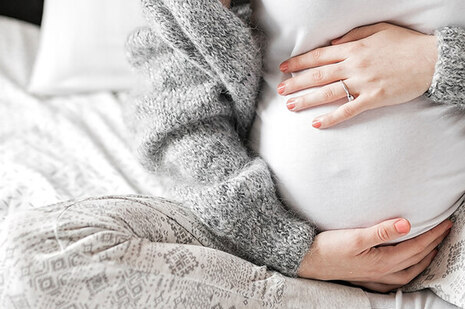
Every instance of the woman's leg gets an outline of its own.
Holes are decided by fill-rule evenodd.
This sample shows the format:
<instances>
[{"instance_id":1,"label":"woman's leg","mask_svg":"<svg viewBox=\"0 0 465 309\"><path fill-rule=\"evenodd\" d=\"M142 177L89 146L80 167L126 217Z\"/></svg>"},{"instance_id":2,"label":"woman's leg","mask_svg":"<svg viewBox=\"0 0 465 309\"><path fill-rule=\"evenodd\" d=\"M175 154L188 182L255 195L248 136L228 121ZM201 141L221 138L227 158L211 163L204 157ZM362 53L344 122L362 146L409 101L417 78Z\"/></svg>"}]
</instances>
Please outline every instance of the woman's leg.
<instances>
[{"instance_id":1,"label":"woman's leg","mask_svg":"<svg viewBox=\"0 0 465 309\"><path fill-rule=\"evenodd\" d=\"M255 265L235 256L219 250L224 247L220 240L212 236L189 211L166 200L136 196L124 197L110 197L58 204L31 210L8 217L0 235L0 307L9 308L82 308L169 308L176 307L205 308L271 308L275 307L290 308L330 308L334 307L355 308L369 308L369 303L362 290L324 282L289 278Z\"/></svg>"}]
</instances>

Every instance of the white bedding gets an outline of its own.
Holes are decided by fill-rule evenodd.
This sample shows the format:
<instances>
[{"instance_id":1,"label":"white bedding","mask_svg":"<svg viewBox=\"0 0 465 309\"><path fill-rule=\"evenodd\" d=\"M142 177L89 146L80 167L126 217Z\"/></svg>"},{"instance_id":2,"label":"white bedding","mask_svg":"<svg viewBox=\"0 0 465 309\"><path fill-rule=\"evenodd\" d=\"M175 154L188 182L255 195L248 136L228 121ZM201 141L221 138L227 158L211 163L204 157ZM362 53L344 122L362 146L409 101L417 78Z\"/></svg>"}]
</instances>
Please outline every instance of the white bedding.
<instances>
[{"instance_id":1,"label":"white bedding","mask_svg":"<svg viewBox=\"0 0 465 309\"><path fill-rule=\"evenodd\" d=\"M161 194L160 188L154 177L149 175L140 165L130 149L128 135L122 119L122 109L124 95L104 92L87 95L81 95L45 98L38 98L28 94L25 90L33 63L39 37L39 29L34 26L4 17L0 17L0 194L0 223L9 212L24 208L41 206L69 199L111 194Z\"/></svg>"}]
</instances>

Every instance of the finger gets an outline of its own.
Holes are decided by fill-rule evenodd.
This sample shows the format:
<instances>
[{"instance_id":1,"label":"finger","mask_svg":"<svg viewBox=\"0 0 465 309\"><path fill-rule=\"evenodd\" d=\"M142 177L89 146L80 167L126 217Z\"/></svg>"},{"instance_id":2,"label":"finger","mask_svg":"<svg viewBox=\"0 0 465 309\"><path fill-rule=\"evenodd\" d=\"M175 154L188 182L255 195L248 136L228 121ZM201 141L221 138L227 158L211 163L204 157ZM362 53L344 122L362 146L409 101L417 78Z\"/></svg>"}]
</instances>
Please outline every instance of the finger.
<instances>
[{"instance_id":1,"label":"finger","mask_svg":"<svg viewBox=\"0 0 465 309\"><path fill-rule=\"evenodd\" d=\"M393 219L384 221L376 225L366 228L362 228L357 230L357 241L356 241L358 248L359 252L363 252L365 250L386 242L394 240L398 238L407 234L410 230L411 226L408 220L402 218Z\"/></svg>"},{"instance_id":2,"label":"finger","mask_svg":"<svg viewBox=\"0 0 465 309\"><path fill-rule=\"evenodd\" d=\"M313 92L300 97L292 98L287 102L287 106L289 110L294 111L300 111L312 107L336 101L345 97L346 97L346 94L340 83L336 82L322 87L313 91Z\"/></svg>"},{"instance_id":3,"label":"finger","mask_svg":"<svg viewBox=\"0 0 465 309\"><path fill-rule=\"evenodd\" d=\"M385 276L381 280L380 278L380 283L387 284L395 284L406 285L426 269L430 264L437 253L437 250L433 250L424 258L418 263L404 270Z\"/></svg>"},{"instance_id":4,"label":"finger","mask_svg":"<svg viewBox=\"0 0 465 309\"><path fill-rule=\"evenodd\" d=\"M221 0L221 2L225 7L230 8L231 2L231 0Z\"/></svg>"},{"instance_id":5,"label":"finger","mask_svg":"<svg viewBox=\"0 0 465 309\"><path fill-rule=\"evenodd\" d=\"M350 119L363 112L369 109L368 105L369 103L363 96L359 96L354 100L346 103L340 106L334 111L317 117L313 120L312 125L316 128L323 129L331 127Z\"/></svg>"},{"instance_id":6,"label":"finger","mask_svg":"<svg viewBox=\"0 0 465 309\"><path fill-rule=\"evenodd\" d=\"M280 66L280 70L285 73L288 73L300 71L306 69L339 62L344 60L348 57L345 56L345 49L340 47L330 46L326 46L328 47L323 47L312 50L309 52L293 57L283 62Z\"/></svg>"},{"instance_id":7,"label":"finger","mask_svg":"<svg viewBox=\"0 0 465 309\"><path fill-rule=\"evenodd\" d=\"M389 25L388 23L378 23L376 24L359 27L353 29L343 36L339 38L335 39L331 41L331 44L336 45L345 43L362 39L367 37L382 30L386 29Z\"/></svg>"},{"instance_id":8,"label":"finger","mask_svg":"<svg viewBox=\"0 0 465 309\"><path fill-rule=\"evenodd\" d=\"M360 286L365 288L373 292L387 293L401 287L401 285L390 285L372 282L366 282L348 281L352 284L356 286Z\"/></svg>"},{"instance_id":9,"label":"finger","mask_svg":"<svg viewBox=\"0 0 465 309\"><path fill-rule=\"evenodd\" d=\"M422 260L429 254L446 238L450 231L450 229L449 229L431 243L421 252L411 257L406 260L396 264L397 265L393 268L392 272L397 272L408 268L414 265L419 263Z\"/></svg>"},{"instance_id":10,"label":"finger","mask_svg":"<svg viewBox=\"0 0 465 309\"><path fill-rule=\"evenodd\" d=\"M308 71L299 75L284 81L278 85L278 93L282 95L286 95L291 94L298 91L309 88L328 84L333 82L337 80L345 79L346 77L344 73L342 64L332 64L330 65L324 66L317 68L311 69Z\"/></svg>"},{"instance_id":11,"label":"finger","mask_svg":"<svg viewBox=\"0 0 465 309\"><path fill-rule=\"evenodd\" d=\"M445 220L432 229L416 237L402 242L395 245L394 247L390 248L400 261L406 260L416 254L420 253L432 243L434 243L436 239L445 233L445 232L452 227L452 222L449 220Z\"/></svg>"}]
</instances>

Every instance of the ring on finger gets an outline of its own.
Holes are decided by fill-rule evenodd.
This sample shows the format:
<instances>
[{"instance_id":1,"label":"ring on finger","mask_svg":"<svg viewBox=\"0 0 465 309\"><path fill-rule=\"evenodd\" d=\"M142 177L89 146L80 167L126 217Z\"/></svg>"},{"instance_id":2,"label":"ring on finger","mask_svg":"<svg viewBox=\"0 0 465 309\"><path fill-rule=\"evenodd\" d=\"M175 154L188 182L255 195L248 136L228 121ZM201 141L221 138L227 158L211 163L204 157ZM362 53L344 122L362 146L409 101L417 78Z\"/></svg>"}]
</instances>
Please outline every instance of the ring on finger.
<instances>
[{"instance_id":1,"label":"ring on finger","mask_svg":"<svg viewBox=\"0 0 465 309\"><path fill-rule=\"evenodd\" d=\"M340 81L343 87L346 94L347 98L349 102L354 100L354 96L350 94L349 90L347 86L344 82L345 81L341 80Z\"/></svg>"}]
</instances>

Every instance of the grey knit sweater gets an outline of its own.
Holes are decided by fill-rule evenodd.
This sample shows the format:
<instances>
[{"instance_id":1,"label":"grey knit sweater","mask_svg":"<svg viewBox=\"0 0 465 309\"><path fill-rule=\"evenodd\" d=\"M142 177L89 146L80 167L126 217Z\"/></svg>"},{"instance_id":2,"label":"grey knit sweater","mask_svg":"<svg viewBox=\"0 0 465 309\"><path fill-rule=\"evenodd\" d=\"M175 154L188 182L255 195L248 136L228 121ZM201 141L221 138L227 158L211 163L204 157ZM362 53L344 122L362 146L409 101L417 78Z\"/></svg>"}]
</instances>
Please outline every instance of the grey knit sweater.
<instances>
[{"instance_id":1,"label":"grey knit sweater","mask_svg":"<svg viewBox=\"0 0 465 309\"><path fill-rule=\"evenodd\" d=\"M277 195L272 176L265 162L245 148L246 138L254 117L261 78L262 58L257 36L252 31L249 24L250 8L243 6L228 11L218 0L141 0L149 26L135 31L127 43L130 63L150 81L149 88L134 97L126 118L134 133L137 149L143 163L148 169L170 180L166 186L172 198L191 208L207 227L221 239L232 253L260 265L265 265L290 276L296 276L297 269L309 248L317 232L311 222L304 220L284 206ZM464 66L465 32L454 27L438 31L440 55L433 84L427 94L435 101L465 106L465 70Z\"/></svg>"}]
</instances>

